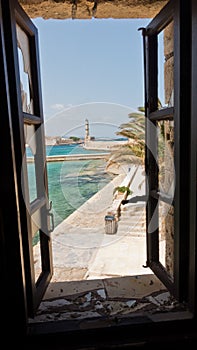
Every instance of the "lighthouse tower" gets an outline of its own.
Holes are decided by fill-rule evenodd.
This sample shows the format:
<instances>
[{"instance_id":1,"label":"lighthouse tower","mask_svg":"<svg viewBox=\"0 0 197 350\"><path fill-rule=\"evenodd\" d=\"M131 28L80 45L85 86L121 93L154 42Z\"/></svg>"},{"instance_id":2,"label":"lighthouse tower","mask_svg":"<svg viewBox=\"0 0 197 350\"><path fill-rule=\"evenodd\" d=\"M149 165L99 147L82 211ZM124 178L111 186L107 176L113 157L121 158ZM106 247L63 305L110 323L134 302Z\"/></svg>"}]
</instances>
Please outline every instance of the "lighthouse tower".
<instances>
[{"instance_id":1,"label":"lighthouse tower","mask_svg":"<svg viewBox=\"0 0 197 350\"><path fill-rule=\"evenodd\" d=\"M87 118L85 121L85 142L90 140L89 129L89 122Z\"/></svg>"},{"instance_id":2,"label":"lighthouse tower","mask_svg":"<svg viewBox=\"0 0 197 350\"><path fill-rule=\"evenodd\" d=\"M91 136L90 137L89 126L89 122L87 118L85 121L85 138L84 147L90 147L90 142L88 141L94 141L95 139L95 137Z\"/></svg>"}]
</instances>

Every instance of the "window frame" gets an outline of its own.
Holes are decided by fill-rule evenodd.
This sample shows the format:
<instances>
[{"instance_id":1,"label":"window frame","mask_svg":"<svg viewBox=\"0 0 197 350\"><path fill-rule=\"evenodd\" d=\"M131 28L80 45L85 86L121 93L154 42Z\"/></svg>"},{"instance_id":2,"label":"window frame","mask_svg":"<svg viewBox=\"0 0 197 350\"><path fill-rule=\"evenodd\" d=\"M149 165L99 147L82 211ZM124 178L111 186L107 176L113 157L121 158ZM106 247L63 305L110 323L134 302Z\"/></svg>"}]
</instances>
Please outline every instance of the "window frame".
<instances>
[{"instance_id":1,"label":"window frame","mask_svg":"<svg viewBox=\"0 0 197 350\"><path fill-rule=\"evenodd\" d=\"M197 120L196 116L197 106L197 67L196 63L197 47L197 42L196 38L197 32L197 4L195 0L191 0L191 12L192 16L191 29L191 41L192 45L191 52L191 119L190 138L190 142L189 146L190 150L190 177L189 179L190 187L189 191L190 199L189 230L190 234L189 257L189 307L196 317L197 313L197 297L196 299L197 291L197 253L196 255L197 247L197 184Z\"/></svg>"},{"instance_id":2,"label":"window frame","mask_svg":"<svg viewBox=\"0 0 197 350\"><path fill-rule=\"evenodd\" d=\"M169 1L157 16L151 21L147 27L143 29L145 80L145 104L146 126L146 158L145 162L147 181L147 194L148 198L146 211L147 219L146 225L147 249L147 264L173 295L180 301L188 301L188 284L189 262L189 245L190 237L184 233L189 231L189 211L191 206L190 202L189 193L190 161L188 156L189 152L190 136L190 111L187 106L190 106L190 69L185 68L191 66L190 45L188 38L191 35L190 30L190 14L189 5L186 12L182 12L181 2L177 0L175 1ZM149 225L154 214L158 223L158 201L169 202L169 198L158 192L158 165L154 155L158 153L157 146L156 122L162 120L170 120L174 119L174 155L175 177L175 189L174 198L170 198L170 202L174 204L174 277L171 276L160 262L159 257L159 233L158 228L149 234ZM174 107L166 108L158 111L158 76L157 35L173 20L174 24ZM184 116L189 114L187 123L184 122ZM188 55L183 54L186 46L188 49ZM181 25L187 16L188 22ZM185 172L185 168L189 170L186 175L182 176ZM179 97L184 95L184 99Z\"/></svg>"},{"instance_id":3,"label":"window frame","mask_svg":"<svg viewBox=\"0 0 197 350\"><path fill-rule=\"evenodd\" d=\"M45 349L62 347L70 343L73 348L96 346L101 348L132 346L154 345L163 343L172 345L177 342L182 345L189 340L196 338L196 222L196 151L193 147L193 142L196 146L196 96L197 68L195 62L197 50L196 36L197 30L197 1L191 0L193 8L191 12L193 16L192 27L196 32L192 32L192 101L190 133L189 155L184 153L190 160L190 170L187 176L190 181L189 198L191 210L189 214L190 221L189 232L190 244L189 259L190 265L187 286L189 290L189 306L190 312L171 313L160 315L152 321L140 316L134 316L123 318L117 322L116 318L109 321L97 319L82 320L70 322L66 321L48 322L30 325L27 318L26 281L24 270L25 257L23 255L21 230L19 225L26 223L26 212L20 212L21 208L18 203L20 196L17 186L17 176L15 167L20 151L16 151L11 134L17 126L14 119L15 115L13 107L17 108L14 76L9 76L7 70L6 63L8 59L3 49L3 57L0 44L0 58L4 71L4 80L0 82L3 93L4 103L0 105L1 110L8 120L5 126L4 139L7 151L3 158L9 162L10 169L5 161L2 175L12 179L10 183L10 197L9 206L0 207L1 221L0 231L1 239L0 246L2 254L1 259L1 266L3 266L3 274L2 279L4 284L2 301L6 300L6 310L3 309L3 319L9 322L3 322L7 343L7 327L18 325L17 331L18 339L22 335L26 346L30 349L38 345ZM6 32L7 26L11 26L9 16L5 18L3 24L4 30L1 31L2 18L1 13L1 7L2 1L0 1L0 27L1 39L5 37L7 49L12 49L12 40ZM180 21L183 25L182 31L184 31L185 17L190 14L185 13L184 1L180 1L181 10ZM184 44L188 42L188 37L183 40L181 52L184 56ZM9 11L10 1L4 1L3 6ZM11 242L6 230L12 231L12 240ZM181 137L183 137L184 127L184 122L181 126ZM180 168L184 170L184 162L181 160ZM20 132L17 141L16 145L20 145ZM1 198L3 203L6 198L7 192ZM5 219L8 212L12 220ZM183 214L184 208L182 203L181 214ZM180 213L177 219L180 225ZM179 183L179 191L181 188L182 182ZM182 40L183 33L178 40ZM179 107L183 106L182 100ZM179 108L179 113L184 114ZM12 109L8 106L13 104ZM181 197L185 196L184 192Z\"/></svg>"},{"instance_id":4,"label":"window frame","mask_svg":"<svg viewBox=\"0 0 197 350\"><path fill-rule=\"evenodd\" d=\"M18 191L19 211L22 236L22 245L25 270L25 280L28 316L33 316L42 299L53 273L52 258L52 247L50 233L50 218L51 216L48 195L48 183L47 178L46 155L44 140L44 123L42 105L41 83L38 44L38 34L37 29L17 1L9 1L7 2L2 2L2 16L4 28L5 46L5 50L7 65L7 71L10 101L15 160L16 160L16 171ZM22 109L21 89L19 67L17 41L16 24L18 24L26 34L28 38L29 46L34 107L34 114L25 113ZM37 149L35 160L37 197L34 201L30 203L29 194L25 140L24 129L24 124L33 125L36 131L35 134ZM32 217L36 210L41 212L41 223L39 229L40 239L41 272L37 280L35 274L32 241Z\"/></svg>"}]
</instances>

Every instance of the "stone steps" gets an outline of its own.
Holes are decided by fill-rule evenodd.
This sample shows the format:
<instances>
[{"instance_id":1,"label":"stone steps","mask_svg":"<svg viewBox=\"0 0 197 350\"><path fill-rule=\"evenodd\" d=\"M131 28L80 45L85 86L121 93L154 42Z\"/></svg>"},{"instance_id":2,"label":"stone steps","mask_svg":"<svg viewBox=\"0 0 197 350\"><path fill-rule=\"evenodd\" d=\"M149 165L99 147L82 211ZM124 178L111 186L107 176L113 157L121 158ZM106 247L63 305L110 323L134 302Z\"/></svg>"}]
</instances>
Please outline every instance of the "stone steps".
<instances>
[{"instance_id":1,"label":"stone steps","mask_svg":"<svg viewBox=\"0 0 197 350\"><path fill-rule=\"evenodd\" d=\"M137 203L134 205L126 204L121 211L121 215L118 224L118 229L117 234L121 236L124 235L129 235L137 237L144 237L146 232L146 223L145 204L143 203Z\"/></svg>"}]
</instances>

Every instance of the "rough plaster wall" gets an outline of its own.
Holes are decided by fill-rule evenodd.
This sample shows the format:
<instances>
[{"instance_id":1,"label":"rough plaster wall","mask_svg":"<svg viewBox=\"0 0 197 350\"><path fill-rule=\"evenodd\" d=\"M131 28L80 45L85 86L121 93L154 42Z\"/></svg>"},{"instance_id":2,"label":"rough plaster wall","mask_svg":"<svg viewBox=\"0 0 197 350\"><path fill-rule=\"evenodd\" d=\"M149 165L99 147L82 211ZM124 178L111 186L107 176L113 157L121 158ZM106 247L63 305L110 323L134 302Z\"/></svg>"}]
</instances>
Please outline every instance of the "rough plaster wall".
<instances>
[{"instance_id":1,"label":"rough plaster wall","mask_svg":"<svg viewBox=\"0 0 197 350\"><path fill-rule=\"evenodd\" d=\"M79 19L91 19L92 17L99 18L153 18L161 9L167 2L167 0L97 0L98 1L90 0L19 0L19 2L27 13L31 18L41 17L45 19L53 18L56 19L76 18Z\"/></svg>"},{"instance_id":2,"label":"rough plaster wall","mask_svg":"<svg viewBox=\"0 0 197 350\"><path fill-rule=\"evenodd\" d=\"M164 65L165 97L165 101L167 105L171 98L174 88L174 39L173 41L174 31L173 22L171 22L166 28L164 32L164 49L165 61ZM175 176L174 171L174 127L172 122L166 121L164 125L165 141L165 153L164 157L165 175L165 180L164 189L167 194L169 188L172 183ZM174 272L174 211L173 207L166 204L164 204L165 209L167 214L166 215L163 224L163 229L165 237L166 245L166 251L165 253L166 261L165 261L168 272L173 276Z\"/></svg>"}]
</instances>

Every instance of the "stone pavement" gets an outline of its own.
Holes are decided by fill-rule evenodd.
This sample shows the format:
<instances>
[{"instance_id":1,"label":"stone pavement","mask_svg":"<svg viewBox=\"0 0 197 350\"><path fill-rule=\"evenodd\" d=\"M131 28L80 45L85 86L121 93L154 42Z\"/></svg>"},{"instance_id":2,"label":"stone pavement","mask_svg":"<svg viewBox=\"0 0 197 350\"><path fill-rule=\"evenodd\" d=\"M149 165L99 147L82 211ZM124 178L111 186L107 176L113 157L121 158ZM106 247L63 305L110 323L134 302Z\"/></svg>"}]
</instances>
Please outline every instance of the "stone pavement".
<instances>
[{"instance_id":1,"label":"stone pavement","mask_svg":"<svg viewBox=\"0 0 197 350\"><path fill-rule=\"evenodd\" d=\"M142 266L146 264L145 214L145 202L144 198L145 190L145 180L143 168L139 165L136 174L130 186L133 192L129 199L135 202L127 204L121 208L122 214L118 223L118 229L116 234L105 234L105 215L107 210L113 202L113 192L115 187L121 184L126 174L119 175L66 219L61 224L57 226L52 234L52 241L54 274L52 282L58 281L85 280L141 274L148 274L153 272L149 269Z\"/></svg>"}]
</instances>

